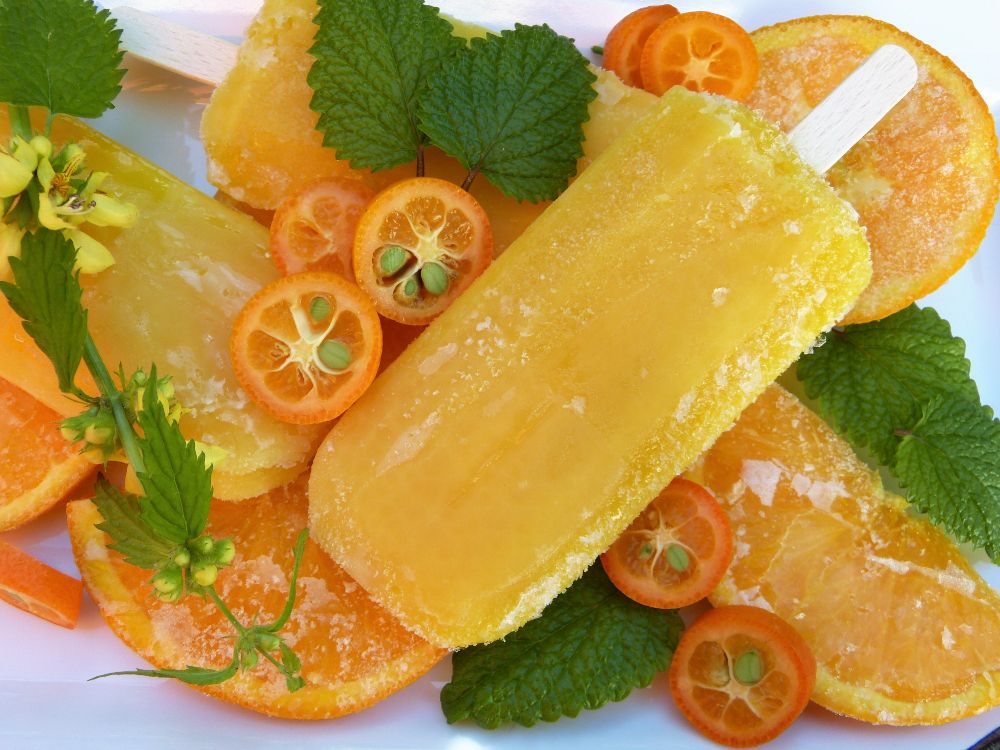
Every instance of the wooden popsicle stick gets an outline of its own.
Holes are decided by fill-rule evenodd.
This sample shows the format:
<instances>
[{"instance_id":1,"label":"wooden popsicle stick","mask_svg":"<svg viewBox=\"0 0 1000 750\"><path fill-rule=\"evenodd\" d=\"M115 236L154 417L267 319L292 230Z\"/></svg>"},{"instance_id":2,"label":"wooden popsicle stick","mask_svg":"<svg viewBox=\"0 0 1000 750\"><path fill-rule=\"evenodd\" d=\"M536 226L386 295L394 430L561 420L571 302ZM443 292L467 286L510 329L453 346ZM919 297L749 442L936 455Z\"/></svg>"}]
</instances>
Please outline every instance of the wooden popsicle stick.
<instances>
[{"instance_id":1,"label":"wooden popsicle stick","mask_svg":"<svg viewBox=\"0 0 1000 750\"><path fill-rule=\"evenodd\" d=\"M819 172L824 173L838 161L911 90L918 80L918 69L915 61L905 49L896 45L885 45L876 50L835 89L814 108L789 134L790 139L803 159Z\"/></svg>"},{"instance_id":2,"label":"wooden popsicle stick","mask_svg":"<svg viewBox=\"0 0 1000 750\"><path fill-rule=\"evenodd\" d=\"M122 31L121 47L136 57L189 78L215 86L220 85L226 75L236 64L238 47L230 42L202 33L127 6L113 8L112 13Z\"/></svg>"},{"instance_id":3,"label":"wooden popsicle stick","mask_svg":"<svg viewBox=\"0 0 1000 750\"><path fill-rule=\"evenodd\" d=\"M916 63L906 50L896 45L886 45L878 49L821 102L789 133L789 137L804 160L820 173L826 172L896 105L917 82L918 72ZM218 86L236 62L237 46L225 41L164 20L154 15L126 7L119 7L112 11L123 29L122 46L133 55L164 68L196 80Z\"/></svg>"}]
</instances>

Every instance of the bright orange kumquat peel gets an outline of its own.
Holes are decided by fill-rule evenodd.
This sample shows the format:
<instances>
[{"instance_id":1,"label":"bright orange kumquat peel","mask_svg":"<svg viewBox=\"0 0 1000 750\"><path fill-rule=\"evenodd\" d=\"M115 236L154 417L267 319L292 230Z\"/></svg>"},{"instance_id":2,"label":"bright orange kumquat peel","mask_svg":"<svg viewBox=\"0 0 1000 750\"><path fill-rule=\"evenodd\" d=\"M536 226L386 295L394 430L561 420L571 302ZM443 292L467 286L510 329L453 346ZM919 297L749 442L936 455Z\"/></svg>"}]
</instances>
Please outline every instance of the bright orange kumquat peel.
<instances>
[{"instance_id":1,"label":"bright orange kumquat peel","mask_svg":"<svg viewBox=\"0 0 1000 750\"><path fill-rule=\"evenodd\" d=\"M237 379L252 398L277 419L291 423L310 424L331 420L343 413L369 386L377 373L382 349L382 335L379 319L370 301L358 287L337 274L329 272L306 272L281 278L264 287L248 301L235 322L230 342L230 354Z\"/></svg>"},{"instance_id":2,"label":"bright orange kumquat peel","mask_svg":"<svg viewBox=\"0 0 1000 750\"><path fill-rule=\"evenodd\" d=\"M354 247L354 271L359 284L371 298L380 314L392 320L409 325L425 325L446 309L491 263L493 251L493 235L486 213L472 195L451 182L434 178L418 177L399 182L379 193L363 214L358 226Z\"/></svg>"}]
</instances>

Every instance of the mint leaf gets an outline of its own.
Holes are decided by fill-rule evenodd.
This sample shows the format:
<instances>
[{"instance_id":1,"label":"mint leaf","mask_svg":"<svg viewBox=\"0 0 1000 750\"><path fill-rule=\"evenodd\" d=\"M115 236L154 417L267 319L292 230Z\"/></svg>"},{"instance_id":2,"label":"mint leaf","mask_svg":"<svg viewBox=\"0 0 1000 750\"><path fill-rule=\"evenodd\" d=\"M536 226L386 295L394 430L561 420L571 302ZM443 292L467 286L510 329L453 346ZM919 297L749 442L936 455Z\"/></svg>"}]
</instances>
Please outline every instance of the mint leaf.
<instances>
[{"instance_id":1,"label":"mint leaf","mask_svg":"<svg viewBox=\"0 0 1000 750\"><path fill-rule=\"evenodd\" d=\"M807 396L818 401L820 414L856 446L869 448L883 465L893 464L900 439L895 432L913 429L922 416L924 406L939 394L979 403L978 389L971 379L964 341L952 335L950 327L933 309L912 306L879 321L835 329L828 334L825 343L800 359L796 375L804 382Z\"/></svg>"},{"instance_id":2,"label":"mint leaf","mask_svg":"<svg viewBox=\"0 0 1000 750\"><path fill-rule=\"evenodd\" d=\"M557 197L575 173L577 160L582 154L583 124L588 118L588 104L597 95L591 84L596 80L582 54L574 47L573 40L560 36L547 26L528 26L517 24L515 30L472 40L469 52L446 61L438 71L429 76L427 92L421 97L419 110L420 126L434 144L459 160L470 173L465 186L480 172L503 192L518 199L536 202Z\"/></svg>"},{"instance_id":3,"label":"mint leaf","mask_svg":"<svg viewBox=\"0 0 1000 750\"><path fill-rule=\"evenodd\" d=\"M923 411L922 417L909 434L902 439L895 462L894 472L915 506L959 539L985 549L994 562L1000 561L1000 422L993 417L992 410L965 399L946 399L939 396L930 401Z\"/></svg>"},{"instance_id":4,"label":"mint leaf","mask_svg":"<svg viewBox=\"0 0 1000 750\"><path fill-rule=\"evenodd\" d=\"M156 369L154 365L143 392L143 407L137 418L144 434L138 440L144 461L144 471L136 473L146 494L142 501L142 518L158 536L176 544L183 544L198 537L206 526L212 496L211 467L206 467L204 454L197 452L195 441L186 441L180 431L178 424L169 420L158 398Z\"/></svg>"},{"instance_id":5,"label":"mint leaf","mask_svg":"<svg viewBox=\"0 0 1000 750\"><path fill-rule=\"evenodd\" d=\"M315 59L306 79L314 92L310 107L320 115L317 127L323 134L324 145L334 148L339 158L349 160L352 166L378 171L414 161L420 155L423 139L416 122L416 101L424 88L427 75L443 61L464 47L464 42L452 34L452 26L433 8L418 0L319 0L320 9L315 19L318 29L311 54Z\"/></svg>"},{"instance_id":6,"label":"mint leaf","mask_svg":"<svg viewBox=\"0 0 1000 750\"><path fill-rule=\"evenodd\" d=\"M21 238L21 258L11 257L10 262L14 283L0 282L0 289L13 309L23 320L23 328L53 364L61 392L81 395L74 385L75 376L82 358L87 331L87 314L81 303L82 291L77 274L73 271L76 255L74 244L60 233L42 228Z\"/></svg>"},{"instance_id":7,"label":"mint leaf","mask_svg":"<svg viewBox=\"0 0 1000 750\"><path fill-rule=\"evenodd\" d=\"M102 476L97 479L93 501L104 520L95 526L111 536L112 542L108 547L119 552L129 564L146 569L156 569L173 557L177 550L177 546L160 538L142 518L140 499L134 496L123 494Z\"/></svg>"},{"instance_id":8,"label":"mint leaf","mask_svg":"<svg viewBox=\"0 0 1000 750\"><path fill-rule=\"evenodd\" d=\"M453 656L453 678L441 691L441 706L449 724L468 718L490 730L510 722L532 727L539 720L554 721L563 716L575 717L583 709L596 709L609 701L622 701L634 688L648 686L657 672L667 669L683 626L676 612L645 607L620 594L597 563L583 577L548 606L542 615L499 642L464 649Z\"/></svg>"},{"instance_id":9,"label":"mint leaf","mask_svg":"<svg viewBox=\"0 0 1000 750\"><path fill-rule=\"evenodd\" d=\"M112 107L125 71L119 67L123 57L119 45L121 34L108 10L99 10L91 0L3 0L0 5L0 101L15 105L46 107L50 113L60 113L79 117L96 118Z\"/></svg>"}]
</instances>

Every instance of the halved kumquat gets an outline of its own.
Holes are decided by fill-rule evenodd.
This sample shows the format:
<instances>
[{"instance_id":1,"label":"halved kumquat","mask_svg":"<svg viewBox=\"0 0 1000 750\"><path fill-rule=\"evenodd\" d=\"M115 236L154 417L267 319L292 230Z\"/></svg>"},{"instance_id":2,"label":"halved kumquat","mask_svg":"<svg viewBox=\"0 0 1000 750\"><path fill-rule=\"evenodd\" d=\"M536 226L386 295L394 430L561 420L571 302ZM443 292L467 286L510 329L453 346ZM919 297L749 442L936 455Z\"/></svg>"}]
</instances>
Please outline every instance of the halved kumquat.
<instances>
[{"instance_id":1,"label":"halved kumquat","mask_svg":"<svg viewBox=\"0 0 1000 750\"><path fill-rule=\"evenodd\" d=\"M275 264L284 275L306 271L331 271L353 280L352 248L358 221L376 193L359 179L335 178L311 185L291 195L279 206L270 225L270 251Z\"/></svg>"},{"instance_id":2,"label":"halved kumquat","mask_svg":"<svg viewBox=\"0 0 1000 750\"><path fill-rule=\"evenodd\" d=\"M603 67L616 73L622 81L631 86L639 88L643 86L640 67L643 48L648 38L662 22L678 14L678 10L674 6L666 4L644 7L627 15L613 27L604 44Z\"/></svg>"},{"instance_id":3,"label":"halved kumquat","mask_svg":"<svg viewBox=\"0 0 1000 750\"><path fill-rule=\"evenodd\" d=\"M759 74L758 56L751 37L743 28L727 17L708 12L689 12L674 16L661 23L647 40L643 49L640 67L643 87L659 96L674 85L682 85L693 91L714 93L739 101L745 99L753 89Z\"/></svg>"},{"instance_id":4,"label":"halved kumquat","mask_svg":"<svg viewBox=\"0 0 1000 750\"><path fill-rule=\"evenodd\" d=\"M45 564L23 551L0 540L0 599L27 612L66 628L74 628L78 619L82 595L82 583Z\"/></svg>"},{"instance_id":5,"label":"halved kumquat","mask_svg":"<svg viewBox=\"0 0 1000 750\"><path fill-rule=\"evenodd\" d=\"M434 178L418 177L399 182L379 193L364 213L359 223L354 245L354 271L359 284L370 296L380 314L398 322L411 325L425 325L443 311L482 273L492 260L493 238L489 220L478 202L466 191L451 182Z\"/></svg>"},{"instance_id":6,"label":"halved kumquat","mask_svg":"<svg viewBox=\"0 0 1000 750\"><path fill-rule=\"evenodd\" d=\"M816 662L806 643L793 627L771 612L755 607L736 605L709 610L684 632L673 656L669 672L670 689L678 708L697 729L715 742L734 747L750 747L769 741L784 731L801 713L808 703L816 680Z\"/></svg>"},{"instance_id":7,"label":"halved kumquat","mask_svg":"<svg viewBox=\"0 0 1000 750\"><path fill-rule=\"evenodd\" d=\"M379 319L369 299L356 285L332 272L306 272L281 278L263 288L249 300L236 320L230 342L230 353L237 379L254 400L279 420L301 424L311 424L331 420L343 413L368 387L377 373L382 347L382 337Z\"/></svg>"},{"instance_id":8,"label":"halved kumquat","mask_svg":"<svg viewBox=\"0 0 1000 750\"><path fill-rule=\"evenodd\" d=\"M678 478L666 487L600 558L609 577L621 592L643 605L660 608L675 608L690 605L706 597L723 577L731 561L733 553L732 531L726 514L716 500L705 488L689 480Z\"/></svg>"}]
</instances>

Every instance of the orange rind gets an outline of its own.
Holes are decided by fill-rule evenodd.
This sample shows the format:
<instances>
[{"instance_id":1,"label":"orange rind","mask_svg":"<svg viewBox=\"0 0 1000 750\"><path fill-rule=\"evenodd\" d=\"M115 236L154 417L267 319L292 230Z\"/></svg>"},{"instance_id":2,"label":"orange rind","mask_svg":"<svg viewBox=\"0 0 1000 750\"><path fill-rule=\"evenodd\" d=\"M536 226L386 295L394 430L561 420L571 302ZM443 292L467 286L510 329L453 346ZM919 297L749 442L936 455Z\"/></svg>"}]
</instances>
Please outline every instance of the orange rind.
<instances>
[{"instance_id":1,"label":"orange rind","mask_svg":"<svg viewBox=\"0 0 1000 750\"><path fill-rule=\"evenodd\" d=\"M75 488L93 475L97 468L62 437L59 430L60 416L37 400L7 381L0 378L0 531L10 530L39 516L64 499Z\"/></svg>"},{"instance_id":2,"label":"orange rind","mask_svg":"<svg viewBox=\"0 0 1000 750\"><path fill-rule=\"evenodd\" d=\"M298 584L295 609L282 634L301 659L306 687L289 694L283 676L262 658L257 666L221 684L196 688L212 696L272 716L299 719L327 719L362 710L410 683L429 669L446 653L405 630L310 540L306 546ZM109 537L94 527L102 518L89 499L67 505L70 539L86 587L112 630L140 656L159 668L183 668L190 664L215 668L226 667L232 656L232 629L211 600L191 595L172 605L152 596L148 571L124 563L118 553L108 549ZM215 587L242 623L272 621L284 606L295 538L306 523L306 481L302 480L242 503L213 502L209 531L218 537L231 537L238 553L233 563L221 572Z\"/></svg>"},{"instance_id":3,"label":"orange rind","mask_svg":"<svg viewBox=\"0 0 1000 750\"><path fill-rule=\"evenodd\" d=\"M938 288L975 253L992 218L1000 189L1000 166L995 125L986 104L967 76L947 57L888 23L861 16L815 16L776 24L755 31L751 35L760 55L760 78L746 103L789 131L873 51L886 43L904 47L916 60L920 73L916 87L828 173L828 181L858 212L872 248L873 280L843 322L856 323L879 319L897 311Z\"/></svg>"},{"instance_id":4,"label":"orange rind","mask_svg":"<svg viewBox=\"0 0 1000 750\"><path fill-rule=\"evenodd\" d=\"M979 713L1000 704L1000 597L971 567L951 539L924 518L909 514L905 500L883 489L880 480L820 418L779 386L771 386L709 450L690 475L711 489L729 513L735 536L735 555L729 571L709 598L714 605L747 604L767 608L795 627L808 644L817 660L817 678L812 700L832 711L873 723L901 725L946 723Z\"/></svg>"}]
</instances>

